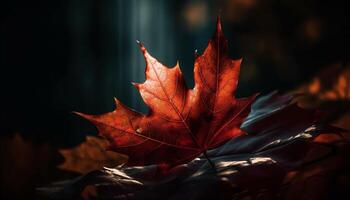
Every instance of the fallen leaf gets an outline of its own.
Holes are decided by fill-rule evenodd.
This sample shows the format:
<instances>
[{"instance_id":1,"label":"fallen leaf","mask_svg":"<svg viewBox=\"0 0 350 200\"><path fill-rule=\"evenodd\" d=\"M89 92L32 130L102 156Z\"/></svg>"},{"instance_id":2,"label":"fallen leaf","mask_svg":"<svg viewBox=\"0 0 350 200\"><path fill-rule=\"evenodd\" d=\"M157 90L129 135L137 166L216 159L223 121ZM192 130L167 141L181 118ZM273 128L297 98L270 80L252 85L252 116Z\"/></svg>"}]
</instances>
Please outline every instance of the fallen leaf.
<instances>
[{"instance_id":1,"label":"fallen leaf","mask_svg":"<svg viewBox=\"0 0 350 200\"><path fill-rule=\"evenodd\" d=\"M116 99L116 109L112 112L100 115L90 115L77 113L97 125L100 135L108 139L111 145L109 149L128 155L128 165L164 164L173 165L187 162L201 154L206 155L207 150L212 149L235 137L245 134L240 128L241 123L250 112L250 107L256 95L246 98L238 99L234 96L237 86L241 60L231 60L228 55L228 43L222 32L220 18L218 18L215 33L202 55L197 55L194 66L194 77L195 85L192 90L186 86L185 81L178 64L172 68L167 67L151 56L143 45L139 43L146 62L146 81L141 84L134 84L139 91L143 99L150 109L149 114L145 115L128 108Z\"/></svg>"},{"instance_id":2,"label":"fallen leaf","mask_svg":"<svg viewBox=\"0 0 350 200\"><path fill-rule=\"evenodd\" d=\"M61 169L81 173L87 173L94 170L98 170L105 166L108 167L115 167L125 162L127 158L123 155L110 151L106 151L106 147L108 146L108 142L104 139L92 136L87 136L86 141L77 146L72 149L62 149L58 151L65 157L65 162L59 166L57 166Z\"/></svg>"}]
</instances>

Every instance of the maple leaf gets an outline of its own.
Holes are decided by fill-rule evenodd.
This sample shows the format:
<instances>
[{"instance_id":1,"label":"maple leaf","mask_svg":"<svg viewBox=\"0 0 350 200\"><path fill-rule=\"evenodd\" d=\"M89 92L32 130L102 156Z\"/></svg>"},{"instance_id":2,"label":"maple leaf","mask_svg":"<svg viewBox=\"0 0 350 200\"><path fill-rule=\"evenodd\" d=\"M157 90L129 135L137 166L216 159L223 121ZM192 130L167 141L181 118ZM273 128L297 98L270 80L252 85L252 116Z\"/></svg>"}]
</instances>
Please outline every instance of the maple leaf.
<instances>
[{"instance_id":1,"label":"maple leaf","mask_svg":"<svg viewBox=\"0 0 350 200\"><path fill-rule=\"evenodd\" d=\"M206 151L214 148L232 138L245 134L240 128L241 122L249 115L251 105L257 95L246 98L238 99L234 96L237 86L241 63L242 59L236 60L230 59L228 55L228 43L223 34L220 19L218 18L214 35L202 55L197 55L194 64L194 79L195 85L192 90L187 87L178 63L172 68L168 68L150 55L142 43L138 42L146 62L146 80L143 84L133 83L139 91L144 101L150 109L147 115L139 113L127 107L116 99L116 108L113 112L97 115L78 114L91 121L99 129L99 134L108 139L110 143L110 149L125 154L129 156L128 165L165 164L173 165L187 162L201 154L207 156Z\"/></svg>"},{"instance_id":2,"label":"maple leaf","mask_svg":"<svg viewBox=\"0 0 350 200\"><path fill-rule=\"evenodd\" d=\"M65 158L65 162L57 167L60 169L82 173L87 173L91 171L100 169L104 166L109 167L113 167L117 166L121 164L127 159L123 156L115 152L105 150L109 143L105 139L92 136L87 136L85 141L77 146L71 149L60 149L59 151L64 158Z\"/></svg>"}]
</instances>

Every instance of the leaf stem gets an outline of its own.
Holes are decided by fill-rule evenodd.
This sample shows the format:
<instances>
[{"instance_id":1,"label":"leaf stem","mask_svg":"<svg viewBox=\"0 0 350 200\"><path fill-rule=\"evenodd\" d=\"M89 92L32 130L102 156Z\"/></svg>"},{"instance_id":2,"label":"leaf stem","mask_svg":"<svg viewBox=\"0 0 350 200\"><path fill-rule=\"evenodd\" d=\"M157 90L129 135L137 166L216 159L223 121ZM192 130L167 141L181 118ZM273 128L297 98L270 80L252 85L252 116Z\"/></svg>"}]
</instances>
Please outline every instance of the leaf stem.
<instances>
[{"instance_id":1,"label":"leaf stem","mask_svg":"<svg viewBox=\"0 0 350 200\"><path fill-rule=\"evenodd\" d=\"M203 151L203 154L206 159L211 167L214 169L216 169L214 164L211 160L207 154L207 152L205 151Z\"/></svg>"}]
</instances>

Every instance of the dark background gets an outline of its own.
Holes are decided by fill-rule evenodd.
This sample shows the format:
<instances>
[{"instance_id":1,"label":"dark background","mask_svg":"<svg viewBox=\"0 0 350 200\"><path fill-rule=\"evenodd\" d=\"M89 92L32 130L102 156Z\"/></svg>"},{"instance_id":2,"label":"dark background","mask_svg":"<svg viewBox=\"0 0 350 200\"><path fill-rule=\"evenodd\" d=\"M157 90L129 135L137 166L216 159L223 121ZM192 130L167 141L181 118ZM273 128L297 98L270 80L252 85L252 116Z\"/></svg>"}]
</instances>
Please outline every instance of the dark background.
<instances>
[{"instance_id":1,"label":"dark background","mask_svg":"<svg viewBox=\"0 0 350 200\"><path fill-rule=\"evenodd\" d=\"M195 48L202 52L213 32L217 14L221 13L224 32L230 43L231 56L235 58L243 57L243 66L237 96L244 96L257 92L267 92L277 89L283 92L287 92L309 81L313 76L324 68L334 65L347 66L349 62L349 13L346 1L290 0L235 0L205 1L119 0L49 0L35 1L5 0L0 3L1 14L0 29L0 89L1 95L0 128L2 167L1 173L2 197L30 195L33 188L56 177L46 170L61 162L60 158L51 158L49 153L41 159L39 150L33 150L31 154L33 158L21 163L21 151L14 147L13 134L20 134L20 144L32 149L47 145L51 148L71 147L80 143L87 134L96 134L95 128L85 121L71 114L73 110L88 113L102 113L113 110L113 97L117 97L132 108L148 112L140 97L130 83L131 81L140 82L144 80L144 61L135 42L136 39L143 41L151 54L167 65L172 66L178 60L190 86L193 84L192 75ZM21 175L27 177L17 188L15 178L22 179ZM34 162L45 162L46 167L36 166ZM15 164L20 165L20 173L16 172Z\"/></svg>"}]
</instances>

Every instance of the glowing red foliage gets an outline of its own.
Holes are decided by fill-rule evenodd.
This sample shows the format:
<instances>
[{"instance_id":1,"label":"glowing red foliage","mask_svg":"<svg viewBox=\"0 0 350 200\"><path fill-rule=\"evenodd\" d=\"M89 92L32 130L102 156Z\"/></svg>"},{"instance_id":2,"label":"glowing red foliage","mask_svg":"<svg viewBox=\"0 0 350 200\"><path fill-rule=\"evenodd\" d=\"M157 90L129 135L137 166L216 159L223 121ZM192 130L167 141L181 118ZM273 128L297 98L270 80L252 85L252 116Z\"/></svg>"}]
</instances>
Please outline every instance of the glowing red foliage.
<instances>
[{"instance_id":1,"label":"glowing red foliage","mask_svg":"<svg viewBox=\"0 0 350 200\"><path fill-rule=\"evenodd\" d=\"M228 140L245 133L240 128L241 122L249 115L251 105L256 95L248 98L236 99L234 95L237 86L240 69L241 60L233 60L229 58L227 41L222 32L220 19L218 18L215 34L210 41L203 54L196 57L194 67L194 77L195 85L192 90L186 86L185 81L178 64L171 69L164 65L149 54L143 44L139 43L146 62L146 81L141 84L134 84L139 91L143 99L150 109L147 115L139 113L125 106L116 99L116 109L112 112L100 115L89 115L77 113L96 125L100 134L109 140L112 150L129 155L128 165L167 164L173 165L187 162L210 149L214 148Z\"/></svg>"}]
</instances>

